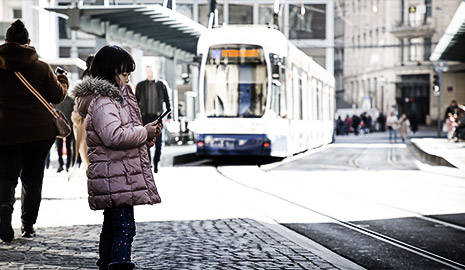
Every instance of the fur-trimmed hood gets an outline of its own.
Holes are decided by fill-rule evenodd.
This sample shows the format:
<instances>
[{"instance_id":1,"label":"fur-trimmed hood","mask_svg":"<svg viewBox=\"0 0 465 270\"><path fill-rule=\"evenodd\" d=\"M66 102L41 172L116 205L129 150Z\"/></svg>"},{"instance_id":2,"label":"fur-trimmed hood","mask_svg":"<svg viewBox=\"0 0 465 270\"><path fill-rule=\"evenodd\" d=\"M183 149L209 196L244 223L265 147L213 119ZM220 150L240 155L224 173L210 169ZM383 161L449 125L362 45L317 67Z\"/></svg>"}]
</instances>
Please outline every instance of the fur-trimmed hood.
<instances>
[{"instance_id":1,"label":"fur-trimmed hood","mask_svg":"<svg viewBox=\"0 0 465 270\"><path fill-rule=\"evenodd\" d=\"M117 101L122 104L123 102L123 96L121 88L115 86L107 81L103 79L88 77L76 86L72 92L72 96L74 96L76 100L77 108L80 115L84 117L87 115L87 111L91 101L97 95L106 96Z\"/></svg>"}]
</instances>

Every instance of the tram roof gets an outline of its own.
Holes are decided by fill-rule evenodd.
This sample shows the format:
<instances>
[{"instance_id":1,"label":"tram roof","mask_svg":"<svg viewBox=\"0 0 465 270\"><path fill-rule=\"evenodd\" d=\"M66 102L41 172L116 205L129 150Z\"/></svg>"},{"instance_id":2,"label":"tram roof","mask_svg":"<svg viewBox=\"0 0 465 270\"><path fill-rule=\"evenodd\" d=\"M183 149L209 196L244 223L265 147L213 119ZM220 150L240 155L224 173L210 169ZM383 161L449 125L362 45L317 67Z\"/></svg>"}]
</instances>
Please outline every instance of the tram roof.
<instances>
[{"instance_id":1,"label":"tram roof","mask_svg":"<svg viewBox=\"0 0 465 270\"><path fill-rule=\"evenodd\" d=\"M465 62L465 55L464 51L465 43L465 1L462 1L456 11L450 23L435 49L430 58L431 61L445 60L450 61L456 61Z\"/></svg>"},{"instance_id":2,"label":"tram roof","mask_svg":"<svg viewBox=\"0 0 465 270\"><path fill-rule=\"evenodd\" d=\"M185 16L170 9L157 4L158 5L98 6L58 7L46 8L46 10L67 15L70 28L83 31L94 35L112 38L145 50L153 51L161 55L172 57L175 53L188 54L196 54L197 42L199 37L207 28Z\"/></svg>"},{"instance_id":3,"label":"tram roof","mask_svg":"<svg viewBox=\"0 0 465 270\"><path fill-rule=\"evenodd\" d=\"M205 53L210 46L224 44L250 44L262 46L265 50L286 56L287 52L288 41L284 34L278 30L266 26L258 25L248 25L244 26L240 25L229 25L216 28L210 29L203 34L200 38L197 46L198 50L198 53Z\"/></svg>"}]
</instances>

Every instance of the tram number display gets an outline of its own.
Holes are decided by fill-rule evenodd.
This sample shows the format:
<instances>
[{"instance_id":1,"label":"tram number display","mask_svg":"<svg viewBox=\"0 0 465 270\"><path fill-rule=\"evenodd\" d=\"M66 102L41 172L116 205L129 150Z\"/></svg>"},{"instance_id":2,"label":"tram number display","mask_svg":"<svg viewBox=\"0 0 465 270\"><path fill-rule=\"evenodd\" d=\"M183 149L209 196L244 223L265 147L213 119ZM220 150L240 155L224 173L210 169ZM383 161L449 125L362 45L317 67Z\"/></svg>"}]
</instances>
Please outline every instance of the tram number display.
<instances>
[{"instance_id":1,"label":"tram number display","mask_svg":"<svg viewBox=\"0 0 465 270\"><path fill-rule=\"evenodd\" d=\"M231 62L261 62L262 54L261 49L257 48L258 49L252 48L216 48L210 50L210 59L215 59L223 61L227 59Z\"/></svg>"}]
</instances>

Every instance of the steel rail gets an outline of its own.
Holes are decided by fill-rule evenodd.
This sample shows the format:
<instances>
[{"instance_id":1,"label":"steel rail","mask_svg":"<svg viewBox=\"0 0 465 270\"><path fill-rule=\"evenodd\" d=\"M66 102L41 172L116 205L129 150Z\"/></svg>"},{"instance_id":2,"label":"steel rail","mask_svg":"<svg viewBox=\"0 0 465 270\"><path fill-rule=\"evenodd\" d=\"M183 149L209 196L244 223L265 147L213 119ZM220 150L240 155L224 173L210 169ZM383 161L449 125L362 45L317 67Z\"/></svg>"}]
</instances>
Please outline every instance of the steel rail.
<instances>
[{"instance_id":1,"label":"steel rail","mask_svg":"<svg viewBox=\"0 0 465 270\"><path fill-rule=\"evenodd\" d=\"M350 222L344 221L332 216L310 208L304 205L295 202L285 198L279 195L266 191L256 187L250 186L238 181L222 172L216 167L217 172L225 178L235 183L250 189L263 193L281 200L286 202L334 221L335 223L352 230L363 234L400 248L418 255L431 260L452 268L455 269L465 269L465 265L460 263L441 256L426 250L388 236L366 228Z\"/></svg>"}]
</instances>

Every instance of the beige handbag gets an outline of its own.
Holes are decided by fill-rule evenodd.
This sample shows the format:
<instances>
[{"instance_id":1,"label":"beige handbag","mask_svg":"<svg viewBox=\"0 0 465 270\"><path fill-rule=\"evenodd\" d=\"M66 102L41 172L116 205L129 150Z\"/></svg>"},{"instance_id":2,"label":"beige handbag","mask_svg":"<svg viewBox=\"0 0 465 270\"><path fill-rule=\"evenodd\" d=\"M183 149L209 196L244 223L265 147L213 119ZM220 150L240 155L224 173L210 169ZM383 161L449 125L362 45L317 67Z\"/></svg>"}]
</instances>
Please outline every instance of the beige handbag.
<instances>
[{"instance_id":1,"label":"beige handbag","mask_svg":"<svg viewBox=\"0 0 465 270\"><path fill-rule=\"evenodd\" d=\"M21 81L31 92L31 93L35 95L38 100L45 106L52 115L56 128L58 135L57 133L57 138L62 138L66 137L71 133L71 129L69 123L64 116L62 112L55 109L44 99L24 77L21 73L17 72L14 72L15 74Z\"/></svg>"}]
</instances>

